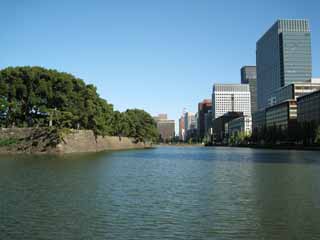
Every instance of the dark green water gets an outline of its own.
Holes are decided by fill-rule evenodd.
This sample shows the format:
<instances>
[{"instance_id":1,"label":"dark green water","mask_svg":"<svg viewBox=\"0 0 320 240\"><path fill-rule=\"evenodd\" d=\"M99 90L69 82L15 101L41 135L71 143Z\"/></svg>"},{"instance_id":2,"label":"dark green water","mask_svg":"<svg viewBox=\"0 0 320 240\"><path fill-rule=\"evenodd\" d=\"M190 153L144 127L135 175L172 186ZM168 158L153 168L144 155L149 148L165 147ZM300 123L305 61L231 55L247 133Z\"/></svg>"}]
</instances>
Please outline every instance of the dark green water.
<instances>
[{"instance_id":1,"label":"dark green water","mask_svg":"<svg viewBox=\"0 0 320 240\"><path fill-rule=\"evenodd\" d=\"M320 239L320 152L287 151L283 150L254 150L250 149L186 147L187 148L162 147L157 149L115 152L87 155L71 155L62 157L46 156L0 156L0 240L16 240L46 239L63 240L76 239L92 240L99 239L144 239L148 240L169 239L282 239Z\"/></svg>"}]
</instances>

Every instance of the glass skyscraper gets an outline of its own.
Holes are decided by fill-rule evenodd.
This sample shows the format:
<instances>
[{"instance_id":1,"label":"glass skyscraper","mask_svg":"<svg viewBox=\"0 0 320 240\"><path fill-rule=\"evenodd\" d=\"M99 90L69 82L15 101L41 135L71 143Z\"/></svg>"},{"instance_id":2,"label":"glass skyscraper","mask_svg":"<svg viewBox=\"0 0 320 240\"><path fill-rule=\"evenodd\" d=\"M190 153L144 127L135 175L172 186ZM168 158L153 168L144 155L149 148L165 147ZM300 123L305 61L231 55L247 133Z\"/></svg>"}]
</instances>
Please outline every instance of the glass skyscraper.
<instances>
[{"instance_id":1,"label":"glass skyscraper","mask_svg":"<svg viewBox=\"0 0 320 240\"><path fill-rule=\"evenodd\" d=\"M312 74L311 45L311 39L309 26L309 22L306 20L279 20L257 41L256 52L257 82L257 91L258 109L262 109L268 106L268 99L274 90L292 83L310 81Z\"/></svg>"}]
</instances>

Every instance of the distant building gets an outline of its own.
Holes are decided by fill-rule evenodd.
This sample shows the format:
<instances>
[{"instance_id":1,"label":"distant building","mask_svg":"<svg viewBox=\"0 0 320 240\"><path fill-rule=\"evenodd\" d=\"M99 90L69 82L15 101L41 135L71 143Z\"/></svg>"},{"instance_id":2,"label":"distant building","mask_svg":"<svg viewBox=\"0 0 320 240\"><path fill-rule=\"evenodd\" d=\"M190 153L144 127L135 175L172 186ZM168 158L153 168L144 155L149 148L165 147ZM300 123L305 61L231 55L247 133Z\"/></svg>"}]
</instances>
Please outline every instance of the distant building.
<instances>
[{"instance_id":1,"label":"distant building","mask_svg":"<svg viewBox=\"0 0 320 240\"><path fill-rule=\"evenodd\" d=\"M203 139L206 133L206 113L207 115L210 110L211 112L212 107L212 103L211 99L206 99L204 100L198 104L198 133L199 139Z\"/></svg>"},{"instance_id":2,"label":"distant building","mask_svg":"<svg viewBox=\"0 0 320 240\"><path fill-rule=\"evenodd\" d=\"M256 66L245 66L241 68L241 84L249 84L251 101L251 111L252 113L256 111L257 111L257 90L256 81L257 77L256 72Z\"/></svg>"},{"instance_id":3,"label":"distant building","mask_svg":"<svg viewBox=\"0 0 320 240\"><path fill-rule=\"evenodd\" d=\"M160 134L161 139L164 141L169 141L174 139L175 137L175 121L173 120L168 120L167 118L167 114L159 114L158 116L154 117L155 121L156 121L158 130Z\"/></svg>"},{"instance_id":4,"label":"distant building","mask_svg":"<svg viewBox=\"0 0 320 240\"><path fill-rule=\"evenodd\" d=\"M207 112L209 113L205 113L205 120L204 129L205 135L207 135L212 127L212 111L211 110Z\"/></svg>"},{"instance_id":5,"label":"distant building","mask_svg":"<svg viewBox=\"0 0 320 240\"><path fill-rule=\"evenodd\" d=\"M215 143L222 143L227 136L228 134L228 123L232 120L240 117L244 115L243 114L242 112L229 112L213 120L212 126L213 130L214 140Z\"/></svg>"},{"instance_id":6,"label":"distant building","mask_svg":"<svg viewBox=\"0 0 320 240\"><path fill-rule=\"evenodd\" d=\"M320 91L316 91L316 92L311 93L298 98L297 100L298 110L298 122L301 123L309 122L313 122L318 125L320 125Z\"/></svg>"},{"instance_id":7,"label":"distant building","mask_svg":"<svg viewBox=\"0 0 320 240\"><path fill-rule=\"evenodd\" d=\"M169 119L167 118L167 114L163 113L159 114L158 115L158 116L153 117L155 121L165 120Z\"/></svg>"},{"instance_id":8,"label":"distant building","mask_svg":"<svg viewBox=\"0 0 320 240\"><path fill-rule=\"evenodd\" d=\"M308 81L311 77L312 70L311 49L311 39L309 27L309 22L306 20L278 20L258 41L256 47L257 86L257 91L258 109L262 109L268 106L268 99L274 90L293 83Z\"/></svg>"},{"instance_id":9,"label":"distant building","mask_svg":"<svg viewBox=\"0 0 320 240\"><path fill-rule=\"evenodd\" d=\"M291 129L296 127L297 119L297 102L294 100L290 100L283 102L270 107L266 109L266 127L272 127L274 126L279 127L282 129Z\"/></svg>"},{"instance_id":10,"label":"distant building","mask_svg":"<svg viewBox=\"0 0 320 240\"><path fill-rule=\"evenodd\" d=\"M241 117L233 119L228 124L228 132L229 136L236 134L243 133L250 134L252 131L252 120L251 116L241 116Z\"/></svg>"},{"instance_id":11,"label":"distant building","mask_svg":"<svg viewBox=\"0 0 320 240\"><path fill-rule=\"evenodd\" d=\"M213 124L212 111L211 109L209 112L205 114L205 120L204 129L205 127L204 134L204 139L201 139L201 140L206 142L207 143L212 143L213 141L212 136L213 138L212 122Z\"/></svg>"},{"instance_id":12,"label":"distant building","mask_svg":"<svg viewBox=\"0 0 320 240\"><path fill-rule=\"evenodd\" d=\"M195 128L190 128L192 129L188 129L186 133L186 141L191 141L189 140L196 141L198 140L197 129Z\"/></svg>"},{"instance_id":13,"label":"distant building","mask_svg":"<svg viewBox=\"0 0 320 240\"><path fill-rule=\"evenodd\" d=\"M268 106L271 106L282 102L288 100L297 100L297 98L315 91L320 90L320 83L306 82L302 83L298 83L290 84L288 85L275 90L271 95L268 100Z\"/></svg>"},{"instance_id":14,"label":"distant building","mask_svg":"<svg viewBox=\"0 0 320 240\"><path fill-rule=\"evenodd\" d=\"M198 129L198 122L199 124L198 120L199 122L199 117L198 113L199 112L195 113L194 122L194 126L193 127L194 129Z\"/></svg>"},{"instance_id":15,"label":"distant building","mask_svg":"<svg viewBox=\"0 0 320 240\"><path fill-rule=\"evenodd\" d=\"M244 115L251 115L251 108L250 89L248 84L216 84L213 86L212 101L212 109L213 119L218 118L228 112L243 112Z\"/></svg>"},{"instance_id":16,"label":"distant building","mask_svg":"<svg viewBox=\"0 0 320 240\"><path fill-rule=\"evenodd\" d=\"M194 114L190 112L186 112L184 115L184 123L185 129L186 131L190 129L195 129L196 127L196 121L195 116Z\"/></svg>"},{"instance_id":17,"label":"distant building","mask_svg":"<svg viewBox=\"0 0 320 240\"><path fill-rule=\"evenodd\" d=\"M185 141L185 127L184 120L184 116L181 116L179 119L179 140L181 141Z\"/></svg>"}]
</instances>

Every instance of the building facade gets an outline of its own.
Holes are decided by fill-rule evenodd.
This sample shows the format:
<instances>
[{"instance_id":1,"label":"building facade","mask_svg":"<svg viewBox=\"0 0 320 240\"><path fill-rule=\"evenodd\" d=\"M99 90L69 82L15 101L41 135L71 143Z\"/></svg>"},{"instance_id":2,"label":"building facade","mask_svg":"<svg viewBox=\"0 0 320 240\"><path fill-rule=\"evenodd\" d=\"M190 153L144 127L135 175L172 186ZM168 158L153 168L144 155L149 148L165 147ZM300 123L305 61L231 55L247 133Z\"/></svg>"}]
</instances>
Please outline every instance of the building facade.
<instances>
[{"instance_id":1,"label":"building facade","mask_svg":"<svg viewBox=\"0 0 320 240\"><path fill-rule=\"evenodd\" d=\"M206 133L206 115L210 110L211 112L212 107L212 103L211 99L206 99L204 100L198 104L198 129L198 133L199 139L203 139Z\"/></svg>"},{"instance_id":2,"label":"building facade","mask_svg":"<svg viewBox=\"0 0 320 240\"><path fill-rule=\"evenodd\" d=\"M228 123L232 120L240 117L244 115L243 114L242 112L228 112L223 115L213 120L212 127L213 131L214 141L216 143L222 143L227 136L228 134Z\"/></svg>"},{"instance_id":3,"label":"building facade","mask_svg":"<svg viewBox=\"0 0 320 240\"><path fill-rule=\"evenodd\" d=\"M271 106L282 102L288 100L297 100L297 98L315 91L320 90L320 83L304 82L306 83L296 83L285 86L278 89L273 92L268 100L268 106Z\"/></svg>"},{"instance_id":4,"label":"building facade","mask_svg":"<svg viewBox=\"0 0 320 240\"><path fill-rule=\"evenodd\" d=\"M256 110L257 112L257 94L256 77L257 79L256 70L256 66L245 66L241 68L241 84L249 84L251 101L251 111L253 114Z\"/></svg>"},{"instance_id":5,"label":"building facade","mask_svg":"<svg viewBox=\"0 0 320 240\"><path fill-rule=\"evenodd\" d=\"M262 128L266 126L266 110L265 109L257 111L252 114L252 130L262 129Z\"/></svg>"},{"instance_id":6,"label":"building facade","mask_svg":"<svg viewBox=\"0 0 320 240\"><path fill-rule=\"evenodd\" d=\"M181 141L185 141L185 131L184 120L184 116L181 116L179 119L179 140Z\"/></svg>"},{"instance_id":7,"label":"building facade","mask_svg":"<svg viewBox=\"0 0 320 240\"><path fill-rule=\"evenodd\" d=\"M309 22L306 20L278 20L258 41L256 47L257 84L257 91L258 109L262 109L268 106L268 99L274 90L292 83L308 81L311 77L312 70L311 49L311 38L309 26Z\"/></svg>"},{"instance_id":8,"label":"building facade","mask_svg":"<svg viewBox=\"0 0 320 240\"><path fill-rule=\"evenodd\" d=\"M186 112L184 115L184 121L185 131L189 131L187 130L192 129L196 128L196 119L194 114L190 112Z\"/></svg>"},{"instance_id":9,"label":"building facade","mask_svg":"<svg viewBox=\"0 0 320 240\"><path fill-rule=\"evenodd\" d=\"M211 136L212 134L212 111L210 110L209 112L205 114L205 136Z\"/></svg>"},{"instance_id":10,"label":"building facade","mask_svg":"<svg viewBox=\"0 0 320 240\"><path fill-rule=\"evenodd\" d=\"M235 134L242 133L250 134L252 131L252 120L251 116L244 116L231 120L228 124L228 133L230 136Z\"/></svg>"},{"instance_id":11,"label":"building facade","mask_svg":"<svg viewBox=\"0 0 320 240\"><path fill-rule=\"evenodd\" d=\"M157 121L166 120L168 119L167 114L163 113L162 113L158 114L158 115L153 117L153 118L157 123Z\"/></svg>"},{"instance_id":12,"label":"building facade","mask_svg":"<svg viewBox=\"0 0 320 240\"><path fill-rule=\"evenodd\" d=\"M272 127L274 126L279 127L282 129L291 129L295 127L296 127L297 119L297 102L294 100L289 100L287 101L286 101L270 107L266 109L266 127Z\"/></svg>"},{"instance_id":13,"label":"building facade","mask_svg":"<svg viewBox=\"0 0 320 240\"><path fill-rule=\"evenodd\" d=\"M216 84L213 86L212 101L212 109L213 119L218 118L228 112L243 112L244 115L251 115L251 107L250 88L248 84Z\"/></svg>"},{"instance_id":14,"label":"building facade","mask_svg":"<svg viewBox=\"0 0 320 240\"><path fill-rule=\"evenodd\" d=\"M168 120L167 118L167 114L159 114L158 116L154 117L155 122L156 121L158 132L159 130L160 137L162 141L169 141L174 139L175 137L175 121L173 120Z\"/></svg>"},{"instance_id":15,"label":"building facade","mask_svg":"<svg viewBox=\"0 0 320 240\"><path fill-rule=\"evenodd\" d=\"M297 98L298 112L298 121L299 123L312 122L317 123L315 124L320 125L320 91L317 91L304 96Z\"/></svg>"}]
</instances>

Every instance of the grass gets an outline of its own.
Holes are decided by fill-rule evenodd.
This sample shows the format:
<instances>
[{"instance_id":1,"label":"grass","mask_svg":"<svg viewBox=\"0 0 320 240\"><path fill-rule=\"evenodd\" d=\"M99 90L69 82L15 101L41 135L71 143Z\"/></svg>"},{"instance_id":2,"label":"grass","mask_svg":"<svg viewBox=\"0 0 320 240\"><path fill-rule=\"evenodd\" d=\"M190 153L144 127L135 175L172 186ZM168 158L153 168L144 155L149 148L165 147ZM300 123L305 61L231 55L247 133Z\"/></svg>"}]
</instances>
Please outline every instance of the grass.
<instances>
[{"instance_id":1,"label":"grass","mask_svg":"<svg viewBox=\"0 0 320 240\"><path fill-rule=\"evenodd\" d=\"M0 147L8 146L17 144L18 140L17 139L9 138L7 139L0 139Z\"/></svg>"}]
</instances>

